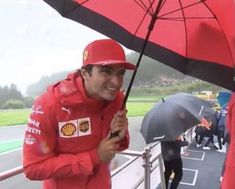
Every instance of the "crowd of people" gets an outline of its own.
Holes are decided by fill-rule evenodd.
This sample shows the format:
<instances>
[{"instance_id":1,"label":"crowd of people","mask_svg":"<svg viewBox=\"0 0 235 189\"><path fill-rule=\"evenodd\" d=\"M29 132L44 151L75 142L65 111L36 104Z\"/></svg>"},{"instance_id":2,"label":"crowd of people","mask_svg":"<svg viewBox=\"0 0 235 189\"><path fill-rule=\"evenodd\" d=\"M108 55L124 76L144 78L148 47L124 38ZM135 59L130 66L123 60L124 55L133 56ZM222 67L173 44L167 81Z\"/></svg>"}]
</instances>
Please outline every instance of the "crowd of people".
<instances>
[{"instance_id":1,"label":"crowd of people","mask_svg":"<svg viewBox=\"0 0 235 189\"><path fill-rule=\"evenodd\" d=\"M196 125L195 130L195 140L197 144L197 147L203 147L205 150L213 148L220 152L222 151L223 145L223 144L227 143L225 135L229 135L228 134L226 127L226 120L227 110L227 106L226 106L221 109L222 110L217 111L208 119L203 118L200 124ZM214 141L215 141L214 137L216 137L218 143L218 147L217 144L216 146Z\"/></svg>"}]
</instances>

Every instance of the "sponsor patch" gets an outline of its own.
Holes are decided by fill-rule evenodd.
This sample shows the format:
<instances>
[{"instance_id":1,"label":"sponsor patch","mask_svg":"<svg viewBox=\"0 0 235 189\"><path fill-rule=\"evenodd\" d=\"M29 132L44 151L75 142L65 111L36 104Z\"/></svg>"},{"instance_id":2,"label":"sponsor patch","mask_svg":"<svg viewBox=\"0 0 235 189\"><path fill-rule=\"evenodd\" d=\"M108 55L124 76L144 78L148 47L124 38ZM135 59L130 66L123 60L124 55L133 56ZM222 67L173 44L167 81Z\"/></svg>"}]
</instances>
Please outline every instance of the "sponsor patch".
<instances>
[{"instance_id":1,"label":"sponsor patch","mask_svg":"<svg viewBox=\"0 0 235 189\"><path fill-rule=\"evenodd\" d=\"M90 118L81 118L83 119L78 119L78 126L79 136L90 135L91 133L91 129Z\"/></svg>"},{"instance_id":2,"label":"sponsor patch","mask_svg":"<svg viewBox=\"0 0 235 189\"><path fill-rule=\"evenodd\" d=\"M61 133L65 136L73 136L75 134L76 130L76 126L72 123L67 123L61 127Z\"/></svg>"},{"instance_id":3,"label":"sponsor patch","mask_svg":"<svg viewBox=\"0 0 235 189\"><path fill-rule=\"evenodd\" d=\"M35 106L34 104L32 107L32 114L44 114L44 113L41 106L39 105Z\"/></svg>"},{"instance_id":4,"label":"sponsor patch","mask_svg":"<svg viewBox=\"0 0 235 189\"><path fill-rule=\"evenodd\" d=\"M92 134L91 133L91 129L90 118L82 118L80 119L67 121L65 122L59 122L59 133L60 137L66 138L77 137L88 135Z\"/></svg>"},{"instance_id":5,"label":"sponsor patch","mask_svg":"<svg viewBox=\"0 0 235 189\"><path fill-rule=\"evenodd\" d=\"M31 145L35 143L36 142L36 138L29 134L26 135L24 140L25 144Z\"/></svg>"},{"instance_id":6,"label":"sponsor patch","mask_svg":"<svg viewBox=\"0 0 235 189\"><path fill-rule=\"evenodd\" d=\"M34 126L39 127L40 126L40 122L37 121L30 118L29 117L28 124L30 124Z\"/></svg>"},{"instance_id":7,"label":"sponsor patch","mask_svg":"<svg viewBox=\"0 0 235 189\"><path fill-rule=\"evenodd\" d=\"M61 110L66 111L69 115L71 113L70 110L64 107L62 107Z\"/></svg>"},{"instance_id":8,"label":"sponsor patch","mask_svg":"<svg viewBox=\"0 0 235 189\"><path fill-rule=\"evenodd\" d=\"M41 134L41 130L30 127L27 127L26 130L31 133L39 134L40 135Z\"/></svg>"},{"instance_id":9,"label":"sponsor patch","mask_svg":"<svg viewBox=\"0 0 235 189\"><path fill-rule=\"evenodd\" d=\"M63 122L59 122L59 133L60 137L68 138L72 137L76 137L78 136L77 131L77 120L69 120L71 121Z\"/></svg>"}]
</instances>

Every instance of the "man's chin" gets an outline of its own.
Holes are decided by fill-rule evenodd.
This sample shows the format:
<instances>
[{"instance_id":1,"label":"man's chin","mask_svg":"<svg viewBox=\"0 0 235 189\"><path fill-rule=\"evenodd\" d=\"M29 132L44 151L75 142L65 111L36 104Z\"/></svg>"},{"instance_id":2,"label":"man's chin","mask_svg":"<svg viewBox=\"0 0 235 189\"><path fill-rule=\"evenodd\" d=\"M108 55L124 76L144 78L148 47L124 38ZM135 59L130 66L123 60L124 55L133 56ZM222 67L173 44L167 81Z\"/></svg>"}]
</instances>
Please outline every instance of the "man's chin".
<instances>
[{"instance_id":1,"label":"man's chin","mask_svg":"<svg viewBox=\"0 0 235 189\"><path fill-rule=\"evenodd\" d=\"M104 100L109 101L114 101L116 97L116 95L105 95Z\"/></svg>"}]
</instances>

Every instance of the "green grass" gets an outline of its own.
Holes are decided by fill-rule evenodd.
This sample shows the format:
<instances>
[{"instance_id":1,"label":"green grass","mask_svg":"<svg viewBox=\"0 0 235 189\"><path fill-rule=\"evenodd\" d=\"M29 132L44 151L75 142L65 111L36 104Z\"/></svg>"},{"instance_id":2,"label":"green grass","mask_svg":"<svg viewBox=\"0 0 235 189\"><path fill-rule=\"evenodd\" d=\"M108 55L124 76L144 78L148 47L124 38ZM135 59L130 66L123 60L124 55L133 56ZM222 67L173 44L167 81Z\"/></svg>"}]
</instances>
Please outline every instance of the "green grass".
<instances>
[{"instance_id":1,"label":"green grass","mask_svg":"<svg viewBox=\"0 0 235 189\"><path fill-rule=\"evenodd\" d=\"M27 122L28 118L28 116L31 110L29 109L18 109L20 110L16 109L18 110L1 110L0 113L0 126L4 126L15 125L25 124Z\"/></svg>"},{"instance_id":2,"label":"green grass","mask_svg":"<svg viewBox=\"0 0 235 189\"><path fill-rule=\"evenodd\" d=\"M153 102L129 102L127 103L128 115L129 117L140 116L146 115L145 114L146 112L152 108L155 103Z\"/></svg>"},{"instance_id":3,"label":"green grass","mask_svg":"<svg viewBox=\"0 0 235 189\"><path fill-rule=\"evenodd\" d=\"M150 110L157 100L156 101L156 97L146 97L148 98L140 97L134 97L129 99L127 103L128 115L130 117L138 116L142 116L149 110ZM6 126L17 125L26 124L31 110L29 109L21 109L17 110L0 110L0 126Z\"/></svg>"},{"instance_id":4,"label":"green grass","mask_svg":"<svg viewBox=\"0 0 235 189\"><path fill-rule=\"evenodd\" d=\"M143 102L147 102L152 101L150 102L155 102L159 101L162 97L163 96L132 96L128 98L128 102L133 102L134 101L138 103L138 102L142 103Z\"/></svg>"}]
</instances>

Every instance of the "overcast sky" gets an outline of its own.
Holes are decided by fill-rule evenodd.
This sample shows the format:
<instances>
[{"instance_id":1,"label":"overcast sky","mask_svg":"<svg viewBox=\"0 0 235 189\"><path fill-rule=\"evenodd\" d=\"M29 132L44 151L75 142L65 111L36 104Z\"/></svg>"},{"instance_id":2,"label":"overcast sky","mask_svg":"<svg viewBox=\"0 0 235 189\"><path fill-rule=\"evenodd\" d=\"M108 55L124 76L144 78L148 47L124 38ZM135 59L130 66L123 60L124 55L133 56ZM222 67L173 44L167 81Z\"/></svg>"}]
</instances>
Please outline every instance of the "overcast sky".
<instances>
[{"instance_id":1,"label":"overcast sky","mask_svg":"<svg viewBox=\"0 0 235 189\"><path fill-rule=\"evenodd\" d=\"M42 0L0 0L0 21L1 25L0 34L0 60L1 64L0 75L0 86L9 85L13 83L24 93L27 86L39 80L42 76L61 71L69 71L81 67L82 54L83 48L90 42L96 39L105 38L106 37L86 27L75 22L62 17Z\"/></svg>"}]
</instances>

